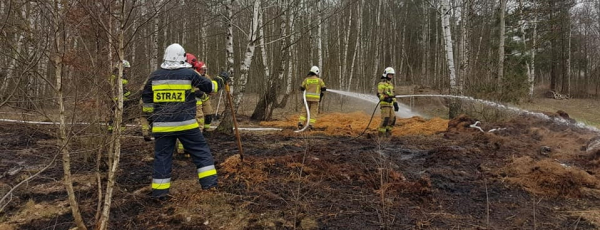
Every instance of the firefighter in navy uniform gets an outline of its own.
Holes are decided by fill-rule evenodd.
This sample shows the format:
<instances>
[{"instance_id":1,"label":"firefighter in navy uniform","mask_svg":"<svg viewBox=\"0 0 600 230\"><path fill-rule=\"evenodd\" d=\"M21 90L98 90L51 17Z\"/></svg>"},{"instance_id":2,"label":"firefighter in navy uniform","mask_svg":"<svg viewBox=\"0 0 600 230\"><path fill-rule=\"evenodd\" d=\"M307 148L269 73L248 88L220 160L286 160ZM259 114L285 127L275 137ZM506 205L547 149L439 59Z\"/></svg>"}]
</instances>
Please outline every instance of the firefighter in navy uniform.
<instances>
[{"instance_id":1,"label":"firefighter in navy uniform","mask_svg":"<svg viewBox=\"0 0 600 230\"><path fill-rule=\"evenodd\" d=\"M396 121L395 113L393 112L399 110L399 106L396 100L394 91L394 87L391 80L395 74L394 68L388 67L385 69L377 88L377 95L379 98L380 102L381 118L382 120L378 130L378 136L383 137L387 137L391 136L391 133Z\"/></svg>"},{"instance_id":2,"label":"firefighter in navy uniform","mask_svg":"<svg viewBox=\"0 0 600 230\"><path fill-rule=\"evenodd\" d=\"M149 117L152 121L152 133L155 139L155 154L153 166L152 197L162 199L167 197L170 188L173 153L178 138L190 154L193 162L197 169L197 175L202 189L209 189L217 186L217 173L211 153L206 141L202 135L195 117L196 111L196 101L192 89L197 88L202 91L208 93L212 92L215 87L212 82L198 75L194 70L190 69L191 65L186 62L185 49L175 42L166 48L161 68L153 72L146 83L142 95L144 105L143 112L150 113Z\"/></svg>"}]
</instances>

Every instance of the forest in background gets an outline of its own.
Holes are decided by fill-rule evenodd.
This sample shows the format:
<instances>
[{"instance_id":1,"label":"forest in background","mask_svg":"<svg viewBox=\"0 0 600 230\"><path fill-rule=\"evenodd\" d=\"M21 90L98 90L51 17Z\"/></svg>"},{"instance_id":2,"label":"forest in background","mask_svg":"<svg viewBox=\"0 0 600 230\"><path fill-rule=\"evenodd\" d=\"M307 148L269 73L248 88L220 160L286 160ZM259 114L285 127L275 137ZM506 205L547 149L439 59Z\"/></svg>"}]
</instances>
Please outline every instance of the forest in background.
<instances>
[{"instance_id":1,"label":"forest in background","mask_svg":"<svg viewBox=\"0 0 600 230\"><path fill-rule=\"evenodd\" d=\"M60 56L66 97L79 99L104 98L110 90L106 79L120 55L132 63L129 79L134 88L143 84L149 73L159 66L165 46L176 42L208 64L210 74L215 75L222 70L233 72L236 106L240 104L245 92L259 93L264 100L257 110L286 104L287 97L280 101L274 99L291 94L312 65L321 66L323 78L330 88L371 93L383 69L391 65L398 73L396 85L410 84L430 87L449 93L450 83L441 16L448 14L455 65L457 93L487 99L516 102L530 96L530 84L548 85L548 89L572 97L597 97L600 83L597 76L600 1L552 0L548 1L530 0L491 1L477 0L450 0L447 13L442 15L441 1L432 0L378 1L354 0L321 1L317 0L242 1L139 0L135 1L35 1L11 0L0 2L1 29L0 62L0 96L2 104L24 109L43 108L52 104L56 64L52 60ZM124 40L122 55L117 42L122 31ZM269 118L268 114L255 117L262 120ZM227 51L228 41L232 47Z\"/></svg>"}]
</instances>

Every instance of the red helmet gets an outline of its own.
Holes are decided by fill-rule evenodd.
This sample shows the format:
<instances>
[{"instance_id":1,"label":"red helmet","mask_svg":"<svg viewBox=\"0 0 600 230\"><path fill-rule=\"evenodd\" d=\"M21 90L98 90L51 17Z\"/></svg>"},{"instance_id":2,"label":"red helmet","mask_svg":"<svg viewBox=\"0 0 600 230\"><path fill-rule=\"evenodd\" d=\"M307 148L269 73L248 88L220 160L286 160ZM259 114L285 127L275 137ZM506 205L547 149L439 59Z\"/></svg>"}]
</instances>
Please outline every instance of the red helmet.
<instances>
[{"instance_id":1,"label":"red helmet","mask_svg":"<svg viewBox=\"0 0 600 230\"><path fill-rule=\"evenodd\" d=\"M201 61L200 61L195 64L197 65L194 65L194 68L198 71L200 71L202 69L206 69L207 67L205 63Z\"/></svg>"},{"instance_id":2,"label":"red helmet","mask_svg":"<svg viewBox=\"0 0 600 230\"><path fill-rule=\"evenodd\" d=\"M186 62L187 62L193 66L195 66L197 64L197 60L195 56L194 55L190 53L186 53Z\"/></svg>"}]
</instances>

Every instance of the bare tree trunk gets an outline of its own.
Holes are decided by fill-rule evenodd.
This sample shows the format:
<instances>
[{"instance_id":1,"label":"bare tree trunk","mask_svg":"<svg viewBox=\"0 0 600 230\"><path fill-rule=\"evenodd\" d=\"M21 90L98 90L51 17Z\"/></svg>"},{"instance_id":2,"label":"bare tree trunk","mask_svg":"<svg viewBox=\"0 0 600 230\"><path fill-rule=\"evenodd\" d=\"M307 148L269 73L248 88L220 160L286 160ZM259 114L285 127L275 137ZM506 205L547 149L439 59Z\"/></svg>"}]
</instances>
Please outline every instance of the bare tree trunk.
<instances>
[{"instance_id":1,"label":"bare tree trunk","mask_svg":"<svg viewBox=\"0 0 600 230\"><path fill-rule=\"evenodd\" d=\"M225 43L226 51L227 66L227 70L230 75L230 88L232 88L234 83L234 52L233 21L233 7L236 0L229 0L225 5L226 10L227 14L225 19L227 23L227 35ZM230 114L229 110L225 108L223 117L216 131L222 133L233 134L233 125L232 114ZM227 94L231 94L231 91L228 91Z\"/></svg>"},{"instance_id":2,"label":"bare tree trunk","mask_svg":"<svg viewBox=\"0 0 600 230\"><path fill-rule=\"evenodd\" d=\"M317 27L317 44L318 66L322 71L323 69L323 62L322 43L322 20L321 16L322 6L321 0L317 0Z\"/></svg>"},{"instance_id":3,"label":"bare tree trunk","mask_svg":"<svg viewBox=\"0 0 600 230\"><path fill-rule=\"evenodd\" d=\"M538 14L537 9L534 13L535 14L534 18L533 25L532 46L530 50L531 54L531 67L528 66L528 72L529 94L529 98L530 102L532 100L534 95L535 73L536 73L535 68L535 58L537 47L536 40L537 42L537 22ZM537 6L536 1L533 1L533 6L536 10Z\"/></svg>"},{"instance_id":4,"label":"bare tree trunk","mask_svg":"<svg viewBox=\"0 0 600 230\"><path fill-rule=\"evenodd\" d=\"M65 52L65 40L67 37L67 33L64 18L65 6L60 4L57 0L53 2L54 14L54 50L53 63L55 68L56 88L56 94L59 106L59 132L58 145L60 146L62 155L64 176L64 184L67 191L70 206L76 224L78 228L83 230L87 229L85 225L79 209L79 205L75 197L71 172L71 161L69 149L69 141L66 124L65 106L62 81L63 75L63 56Z\"/></svg>"},{"instance_id":5,"label":"bare tree trunk","mask_svg":"<svg viewBox=\"0 0 600 230\"><path fill-rule=\"evenodd\" d=\"M428 58L427 54L429 50L428 43L429 45L428 38L429 28L429 24L428 9L426 1L423 1L422 4L424 18L424 22L422 31L421 32L422 44L422 48L423 52L421 53L422 55L421 68L421 77L419 77L420 81L419 84L424 84L424 78L426 78L427 74L427 64Z\"/></svg>"},{"instance_id":6,"label":"bare tree trunk","mask_svg":"<svg viewBox=\"0 0 600 230\"><path fill-rule=\"evenodd\" d=\"M497 88L500 96L501 94L502 96L503 89L503 85L502 87L504 75L504 54L505 32L505 17L504 17L506 9L506 0L500 0L499 12L500 18L500 25L498 58L498 69L497 84Z\"/></svg>"},{"instance_id":7,"label":"bare tree trunk","mask_svg":"<svg viewBox=\"0 0 600 230\"><path fill-rule=\"evenodd\" d=\"M443 31L446 50L446 56L449 73L450 87L450 95L458 95L458 88L456 83L456 79L454 63L453 47L451 34L450 21L450 15L451 11L448 0L442 0L441 4L441 11L442 27ZM451 100L450 106L449 117L453 118L458 115L458 107L456 104L456 100Z\"/></svg>"},{"instance_id":8,"label":"bare tree trunk","mask_svg":"<svg viewBox=\"0 0 600 230\"><path fill-rule=\"evenodd\" d=\"M252 27L249 35L248 36L248 42L246 47L246 51L244 56L244 60L240 68L240 76L238 89L236 97L235 96L234 106L237 110L242 100L244 95L245 89L248 79L248 73L253 60L254 52L256 47L257 35L259 27L259 23L261 11L261 0L255 0L254 3L253 16Z\"/></svg>"},{"instance_id":9,"label":"bare tree trunk","mask_svg":"<svg viewBox=\"0 0 600 230\"><path fill-rule=\"evenodd\" d=\"M264 120L267 116L268 110L272 107L275 100L277 96L277 92L275 84L278 84L275 80L271 78L269 67L269 63L267 55L267 51L265 43L264 27L260 26L258 33L258 41L261 52L261 57L263 65L264 76L267 82L266 89L260 94L258 102L250 119L259 120ZM263 15L262 12L259 16L258 24L262 25L262 19Z\"/></svg>"},{"instance_id":10,"label":"bare tree trunk","mask_svg":"<svg viewBox=\"0 0 600 230\"><path fill-rule=\"evenodd\" d=\"M0 92L4 93L5 91L6 93L9 86L11 78L15 78L14 74L15 75L16 71L14 71L16 67L17 60L21 54L21 50L22 50L24 36L23 33L19 33L16 44L15 52L14 50L11 59L10 64L8 67L7 75L2 83L0 87ZM25 11L22 11L22 16L26 18L25 15Z\"/></svg>"},{"instance_id":11,"label":"bare tree trunk","mask_svg":"<svg viewBox=\"0 0 600 230\"><path fill-rule=\"evenodd\" d=\"M118 29L118 48L117 53L119 57L118 66L118 72L116 85L117 89L117 105L114 116L112 141L114 144L112 154L109 166L108 177L104 201L103 211L99 221L99 225L98 229L103 230L108 228L109 217L112 200L112 193L114 189L116 172L117 171L120 158L121 142L120 144L122 118L123 112L123 82L122 84L123 76L123 61L125 58L124 38L125 28L124 21L126 5L122 3L119 21L120 25Z\"/></svg>"},{"instance_id":12,"label":"bare tree trunk","mask_svg":"<svg viewBox=\"0 0 600 230\"><path fill-rule=\"evenodd\" d=\"M567 95L571 95L571 47L572 45L571 40L572 32L571 23L568 19L566 23L570 24L567 27L569 31L568 34L568 44L567 48L566 71L566 79L565 86L566 90L564 91Z\"/></svg>"},{"instance_id":13,"label":"bare tree trunk","mask_svg":"<svg viewBox=\"0 0 600 230\"><path fill-rule=\"evenodd\" d=\"M364 7L364 0L361 0L361 4L357 4L358 9L359 7L358 12L357 29L357 33L354 52L350 68L350 73L348 79L348 83L347 90L351 92L352 82L354 74L356 59L357 55L360 51L360 41L362 29L362 16Z\"/></svg>"},{"instance_id":14,"label":"bare tree trunk","mask_svg":"<svg viewBox=\"0 0 600 230\"><path fill-rule=\"evenodd\" d=\"M373 73L374 72L373 76L378 76L378 74L381 70L380 65L381 54L380 56L380 49L382 45L382 38L381 33L376 32L375 30L374 35L375 51L374 56L375 54L373 67L374 69ZM376 25L380 25L381 21L382 8L383 0L378 0L378 7L376 13ZM401 67L397 70L402 71Z\"/></svg>"},{"instance_id":15,"label":"bare tree trunk","mask_svg":"<svg viewBox=\"0 0 600 230\"><path fill-rule=\"evenodd\" d=\"M158 58L159 40L158 41L159 31L160 17L156 17L154 20L154 26L153 24L154 31L152 32L151 39L151 45L150 52L151 52L149 60L149 70L147 71L151 72L155 70L159 64ZM158 5L160 6L162 4L162 0L159 0L157 4ZM156 10L160 10L160 8L158 9L154 9L156 12Z\"/></svg>"},{"instance_id":16,"label":"bare tree trunk","mask_svg":"<svg viewBox=\"0 0 600 230\"><path fill-rule=\"evenodd\" d=\"M467 33L468 33L467 29L469 16L468 13L469 7L469 0L463 0L461 10L460 40L459 47L460 65L459 74L458 78L459 78L458 86L460 95L464 95L464 83L466 82L468 70L469 60L469 45L468 41L469 41Z\"/></svg>"},{"instance_id":17,"label":"bare tree trunk","mask_svg":"<svg viewBox=\"0 0 600 230\"><path fill-rule=\"evenodd\" d=\"M293 43L295 40L294 26L295 16L295 12L289 12L288 28L290 36L288 45L289 44L290 46L287 53L288 57L288 72L286 89L285 94L289 96L292 92L292 87L294 72L292 57L293 51L296 47Z\"/></svg>"}]
</instances>

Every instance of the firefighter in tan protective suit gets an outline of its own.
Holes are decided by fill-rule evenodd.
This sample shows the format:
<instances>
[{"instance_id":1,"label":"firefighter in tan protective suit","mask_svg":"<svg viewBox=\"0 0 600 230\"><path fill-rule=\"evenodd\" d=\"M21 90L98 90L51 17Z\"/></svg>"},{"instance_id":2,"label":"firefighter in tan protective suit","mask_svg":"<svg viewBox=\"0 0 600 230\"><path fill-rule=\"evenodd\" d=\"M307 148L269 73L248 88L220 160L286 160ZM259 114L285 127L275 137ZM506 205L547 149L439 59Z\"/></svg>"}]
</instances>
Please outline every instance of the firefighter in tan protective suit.
<instances>
[{"instance_id":1,"label":"firefighter in tan protective suit","mask_svg":"<svg viewBox=\"0 0 600 230\"><path fill-rule=\"evenodd\" d=\"M215 112L211 106L210 95L205 93L196 98L201 101L199 105L201 109L202 118L200 118L199 122L203 131L203 133L206 137L208 134L207 132L211 125L212 121L215 116ZM199 60L195 67L196 71L202 76L209 80L214 81L212 77L207 74L207 67L205 63ZM200 113L200 109L198 109L197 113Z\"/></svg>"},{"instance_id":2,"label":"firefighter in tan protective suit","mask_svg":"<svg viewBox=\"0 0 600 230\"><path fill-rule=\"evenodd\" d=\"M381 119L382 120L378 130L378 135L381 137L387 137L391 136L392 129L396 122L395 111L399 110L398 102L397 104L394 91L394 86L391 80L395 74L394 68L388 67L385 69L377 88L377 95L380 101Z\"/></svg>"},{"instance_id":3,"label":"firefighter in tan protective suit","mask_svg":"<svg viewBox=\"0 0 600 230\"><path fill-rule=\"evenodd\" d=\"M221 88L216 87L212 93L208 94L202 91L195 89L194 93L196 100L196 119L203 134L206 138L208 135L207 131L210 127L212 119L215 113L210 103L210 99L209 95L212 95L217 92ZM213 82L213 85L218 86L217 81L222 82L223 80L222 76L217 76L214 80L206 74L207 68L204 62L198 61L196 57L190 53L186 53L186 62L190 64L197 73L204 78ZM178 143L177 153L184 153L185 151L183 145L180 143Z\"/></svg>"},{"instance_id":4,"label":"firefighter in tan protective suit","mask_svg":"<svg viewBox=\"0 0 600 230\"><path fill-rule=\"evenodd\" d=\"M305 107L303 107L303 113L299 116L298 128L302 129L304 125L310 125L308 126L311 130L316 120L317 116L320 102L324 92L326 91L326 87L324 82L319 76L320 69L316 66L312 66L307 76L303 81L300 88L301 92L306 90L306 100L309 108L310 114L310 120L307 124L307 112Z\"/></svg>"}]
</instances>

